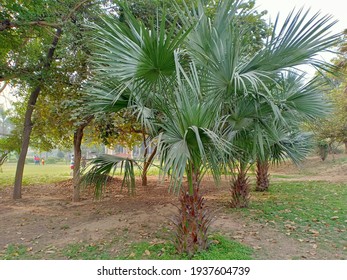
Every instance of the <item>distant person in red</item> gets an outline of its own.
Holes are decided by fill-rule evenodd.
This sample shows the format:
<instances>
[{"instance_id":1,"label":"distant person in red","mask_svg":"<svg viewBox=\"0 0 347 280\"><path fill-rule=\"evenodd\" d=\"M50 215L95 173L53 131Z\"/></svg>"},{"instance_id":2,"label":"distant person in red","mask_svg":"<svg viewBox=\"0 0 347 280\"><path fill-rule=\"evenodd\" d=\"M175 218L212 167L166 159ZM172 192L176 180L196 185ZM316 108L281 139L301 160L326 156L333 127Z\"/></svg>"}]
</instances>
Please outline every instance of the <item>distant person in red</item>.
<instances>
[{"instance_id":1,"label":"distant person in red","mask_svg":"<svg viewBox=\"0 0 347 280\"><path fill-rule=\"evenodd\" d=\"M74 168L74 159L72 156L70 163L70 169L73 170Z\"/></svg>"},{"instance_id":2,"label":"distant person in red","mask_svg":"<svg viewBox=\"0 0 347 280\"><path fill-rule=\"evenodd\" d=\"M44 165L45 163L45 161L43 157L41 160L41 164Z\"/></svg>"},{"instance_id":3,"label":"distant person in red","mask_svg":"<svg viewBox=\"0 0 347 280\"><path fill-rule=\"evenodd\" d=\"M40 158L38 156L34 156L34 161L35 165L40 165Z\"/></svg>"}]
</instances>

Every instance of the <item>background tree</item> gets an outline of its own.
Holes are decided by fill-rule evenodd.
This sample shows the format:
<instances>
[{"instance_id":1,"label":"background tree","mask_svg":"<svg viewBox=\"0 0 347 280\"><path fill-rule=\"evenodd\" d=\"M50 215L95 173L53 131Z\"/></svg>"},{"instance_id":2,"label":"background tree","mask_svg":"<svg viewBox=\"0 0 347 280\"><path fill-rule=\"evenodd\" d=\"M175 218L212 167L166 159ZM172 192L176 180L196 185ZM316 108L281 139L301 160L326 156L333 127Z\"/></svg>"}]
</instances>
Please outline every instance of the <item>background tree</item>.
<instances>
[{"instance_id":1,"label":"background tree","mask_svg":"<svg viewBox=\"0 0 347 280\"><path fill-rule=\"evenodd\" d=\"M68 79L73 79L80 68L86 67L79 54L83 53L75 46L84 47L79 41L83 30L82 24L85 23L87 12L95 11L99 6L90 7L91 1L84 0L68 0L62 5L56 1L40 1L20 3L16 1L5 1L1 13L1 30L0 35L2 40L6 41L0 51L0 61L2 65L0 76L0 80L20 85L24 92L31 92L26 95L27 104L23 129L23 142L17 166L13 198L21 198L21 186L25 160L34 121L33 113L40 95L44 96L40 102L44 105L44 98L54 91L72 90ZM78 66L72 64L78 59Z\"/></svg>"},{"instance_id":2,"label":"background tree","mask_svg":"<svg viewBox=\"0 0 347 280\"><path fill-rule=\"evenodd\" d=\"M339 45L339 53L337 57L332 60L337 70L335 75L328 73L326 74L331 83L323 89L325 90L327 99L332 106L331 113L327 116L323 117L305 124L305 129L314 132L316 143L318 148L318 152L322 160L325 160L329 152L334 152L334 145L337 146L341 144L345 144L345 153L347 153L347 89L346 76L347 66L346 59L347 51L346 36L347 32L345 29L342 40Z\"/></svg>"}]
</instances>

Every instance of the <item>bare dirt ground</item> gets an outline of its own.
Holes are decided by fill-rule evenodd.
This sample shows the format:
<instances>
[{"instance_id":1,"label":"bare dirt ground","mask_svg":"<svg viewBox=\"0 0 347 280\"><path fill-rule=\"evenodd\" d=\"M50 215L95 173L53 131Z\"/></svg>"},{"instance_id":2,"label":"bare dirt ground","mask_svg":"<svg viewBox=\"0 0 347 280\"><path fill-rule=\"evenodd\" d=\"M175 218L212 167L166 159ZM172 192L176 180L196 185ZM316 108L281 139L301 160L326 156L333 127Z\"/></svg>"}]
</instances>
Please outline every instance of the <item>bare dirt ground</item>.
<instances>
[{"instance_id":1,"label":"bare dirt ground","mask_svg":"<svg viewBox=\"0 0 347 280\"><path fill-rule=\"evenodd\" d=\"M131 243L145 240L156 243L162 241L164 231L169 234L173 227L170 219L176 214L177 197L169 193L166 184L160 184L156 177L151 177L147 188L140 187L134 197L128 195L126 191L120 192L119 188L105 193L102 200L94 200L92 193L86 191L82 193L82 201L74 204L71 200L72 188L70 181L50 185L23 187L23 199L16 201L11 200L11 188L0 189L0 252L5 249L8 244L22 244L31 249L33 253L40 253L45 259L58 258L54 253L57 249L62 248L69 244L82 241L95 242L117 240L113 250L115 254ZM214 211L215 219L211 231L220 233L255 248L254 259L335 259L334 254L327 252L312 252L312 246L298 241L267 225L259 223L241 216L240 212L229 210L226 206L228 202L229 190L227 184L218 189L214 187L212 182L208 179L203 182L207 205ZM299 171L291 165L277 167L271 171L275 174L281 174L298 175L297 177L284 178L283 180L332 180L346 183L346 168L334 174L336 167L329 171L327 167L315 174L303 166ZM115 184L120 186L120 180L115 178ZM311 170L319 170L321 164Z\"/></svg>"}]
</instances>

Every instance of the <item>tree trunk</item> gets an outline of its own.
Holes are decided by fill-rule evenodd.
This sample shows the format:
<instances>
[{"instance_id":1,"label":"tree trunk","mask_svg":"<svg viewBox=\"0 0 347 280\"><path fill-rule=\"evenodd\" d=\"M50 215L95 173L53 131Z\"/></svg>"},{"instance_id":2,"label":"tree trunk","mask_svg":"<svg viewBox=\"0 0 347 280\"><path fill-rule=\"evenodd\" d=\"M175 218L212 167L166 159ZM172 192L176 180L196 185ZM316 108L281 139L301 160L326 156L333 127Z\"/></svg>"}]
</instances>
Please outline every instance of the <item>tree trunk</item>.
<instances>
[{"instance_id":1,"label":"tree trunk","mask_svg":"<svg viewBox=\"0 0 347 280\"><path fill-rule=\"evenodd\" d=\"M187 171L188 182L188 186L182 187L179 199L180 202L179 213L175 222L176 227L175 246L178 253L185 253L189 256L193 256L196 252L207 249L208 245L208 230L212 220L212 218L207 208L206 208L204 199L199 192L200 189L199 184L199 172L193 169L192 167L191 172Z\"/></svg>"},{"instance_id":2,"label":"tree trunk","mask_svg":"<svg viewBox=\"0 0 347 280\"><path fill-rule=\"evenodd\" d=\"M157 149L157 145L153 150L149 158L145 160L144 165L144 167L142 173L142 186L147 186L147 173L150 166L153 160L155 155L156 155Z\"/></svg>"},{"instance_id":3,"label":"tree trunk","mask_svg":"<svg viewBox=\"0 0 347 280\"><path fill-rule=\"evenodd\" d=\"M22 138L22 143L16 170L14 186L13 197L15 199L20 199L22 196L21 191L22 187L22 183L25 161L28 149L33 125L32 120L32 115L39 95L42 87L41 83L34 88L34 89L31 93L29 99L26 110L24 122L24 126ZM43 70L49 70L53 57L54 52L56 48L62 32L60 28L56 32L51 46L48 51L45 64ZM40 83L43 81L39 81Z\"/></svg>"},{"instance_id":4,"label":"tree trunk","mask_svg":"<svg viewBox=\"0 0 347 280\"><path fill-rule=\"evenodd\" d=\"M270 180L269 179L269 163L267 160L263 161L262 161L258 159L256 165L256 191L267 191L269 187Z\"/></svg>"},{"instance_id":5,"label":"tree trunk","mask_svg":"<svg viewBox=\"0 0 347 280\"><path fill-rule=\"evenodd\" d=\"M344 141L345 148L345 152L347 155L347 141Z\"/></svg>"},{"instance_id":6,"label":"tree trunk","mask_svg":"<svg viewBox=\"0 0 347 280\"><path fill-rule=\"evenodd\" d=\"M143 137L144 153L143 158L144 156L144 167L143 171L141 175L142 182L142 186L147 186L147 159L148 149L146 136L144 130L142 133Z\"/></svg>"},{"instance_id":7,"label":"tree trunk","mask_svg":"<svg viewBox=\"0 0 347 280\"><path fill-rule=\"evenodd\" d=\"M83 132L85 127L89 124L93 117L94 116L89 116L82 125L79 126L74 133L74 159L73 180L73 201L77 203L80 199L80 176L81 162L82 154L81 147L83 136Z\"/></svg>"},{"instance_id":8,"label":"tree trunk","mask_svg":"<svg viewBox=\"0 0 347 280\"><path fill-rule=\"evenodd\" d=\"M240 167L238 174L233 179L231 183L231 207L236 208L244 208L248 207L250 196L250 187L249 178L247 175L247 169L243 167Z\"/></svg>"},{"instance_id":9,"label":"tree trunk","mask_svg":"<svg viewBox=\"0 0 347 280\"><path fill-rule=\"evenodd\" d=\"M81 150L81 144L83 136L83 128L79 127L74 133L74 159L73 180L73 201L77 203L80 199L80 188L79 184L80 180Z\"/></svg>"},{"instance_id":10,"label":"tree trunk","mask_svg":"<svg viewBox=\"0 0 347 280\"><path fill-rule=\"evenodd\" d=\"M2 167L2 166L6 160L8 156L9 152L7 151L6 151L2 154L0 154L0 173L1 173L3 172Z\"/></svg>"}]
</instances>

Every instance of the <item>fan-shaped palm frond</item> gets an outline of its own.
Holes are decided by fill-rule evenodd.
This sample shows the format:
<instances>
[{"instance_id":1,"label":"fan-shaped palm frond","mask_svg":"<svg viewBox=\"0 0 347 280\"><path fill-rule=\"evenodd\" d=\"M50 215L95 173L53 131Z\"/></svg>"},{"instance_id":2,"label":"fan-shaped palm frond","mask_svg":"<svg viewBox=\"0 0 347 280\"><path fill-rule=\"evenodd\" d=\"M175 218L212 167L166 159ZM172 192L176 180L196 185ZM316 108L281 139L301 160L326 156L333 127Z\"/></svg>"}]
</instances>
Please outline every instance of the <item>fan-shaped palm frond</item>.
<instances>
[{"instance_id":1,"label":"fan-shaped palm frond","mask_svg":"<svg viewBox=\"0 0 347 280\"><path fill-rule=\"evenodd\" d=\"M199 68L203 69L204 85L212 91L214 99L218 96L224 100L231 99L237 94L247 95L252 94L263 94L266 98L268 89L267 83L273 81L279 73L288 68L294 68L300 65L307 64L319 68L326 69L333 66L314 57L318 52L325 51L339 43L340 38L339 34L330 35L329 30L335 23L330 16L322 16L318 13L310 16L308 11L291 12L281 28L276 21L273 33L262 50L251 56L243 41L246 36L248 26L237 24L238 19L245 11L239 8L242 1L220 1L214 18L209 18L202 5L190 15L186 25L194 27L187 38L187 49Z\"/></svg>"},{"instance_id":2,"label":"fan-shaped palm frond","mask_svg":"<svg viewBox=\"0 0 347 280\"><path fill-rule=\"evenodd\" d=\"M284 119L301 122L305 120L310 120L327 115L331 109L331 105L324 96L324 91L327 87L327 85L323 78L316 77L308 81L305 75L292 72L288 72L287 74L281 76L276 86L272 88L271 93L273 105L279 113L279 117Z\"/></svg>"},{"instance_id":3,"label":"fan-shaped palm frond","mask_svg":"<svg viewBox=\"0 0 347 280\"><path fill-rule=\"evenodd\" d=\"M124 173L123 180L121 188L127 187L129 193L135 193L135 180L134 165L139 166L135 160L131 159L117 156L107 155L106 154L95 158L90 161L86 169L87 171L81 178L81 186L93 186L94 188L95 197L100 197L108 182L112 177L118 167L122 172L124 168Z\"/></svg>"},{"instance_id":4,"label":"fan-shaped palm frond","mask_svg":"<svg viewBox=\"0 0 347 280\"><path fill-rule=\"evenodd\" d=\"M224 139L220 129L220 123L219 108L211 103L204 100L204 95L201 91L197 81L199 80L198 73L193 71L189 74L185 73L181 67L180 69L177 89L172 94L170 98L172 102L160 104L165 119L160 123L161 132L158 137L158 152L162 161L163 170L164 174L170 170L172 172L173 186L178 187L182 180L184 173L194 169L198 177L197 180L200 181L206 169L210 169L217 182L220 175L221 165L226 154L230 152L231 143ZM176 61L177 65L180 62Z\"/></svg>"},{"instance_id":5,"label":"fan-shaped palm frond","mask_svg":"<svg viewBox=\"0 0 347 280\"><path fill-rule=\"evenodd\" d=\"M107 113L117 112L123 109L128 107L130 104L130 93L129 89L123 86L114 79L104 79L101 81L94 78L85 85L84 89L86 97L85 98L88 104L88 108L92 113L96 113L100 112Z\"/></svg>"},{"instance_id":6,"label":"fan-shaped palm frond","mask_svg":"<svg viewBox=\"0 0 347 280\"><path fill-rule=\"evenodd\" d=\"M126 5L124 4L125 22L120 21L111 16L104 17L102 26L95 24L91 26L95 31L95 38L93 42L93 46L95 50L92 61L94 73L98 76L116 80L124 85L129 85L136 86L144 95L155 88L165 88L175 76L175 66L174 53L179 47L188 32L184 30L178 31L176 27L176 22L172 22L168 27L165 12L159 22L152 21L150 26L146 26L132 15Z\"/></svg>"}]
</instances>

